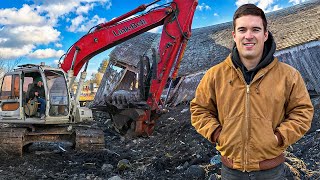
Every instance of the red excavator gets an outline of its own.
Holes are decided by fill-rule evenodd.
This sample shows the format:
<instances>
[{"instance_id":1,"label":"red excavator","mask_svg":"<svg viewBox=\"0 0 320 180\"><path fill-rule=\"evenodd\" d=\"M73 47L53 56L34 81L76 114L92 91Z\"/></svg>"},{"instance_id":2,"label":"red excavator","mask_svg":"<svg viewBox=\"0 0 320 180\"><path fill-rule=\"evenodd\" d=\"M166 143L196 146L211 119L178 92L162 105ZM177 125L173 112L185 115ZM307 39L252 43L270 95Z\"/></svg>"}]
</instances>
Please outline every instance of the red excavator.
<instances>
[{"instance_id":1,"label":"red excavator","mask_svg":"<svg viewBox=\"0 0 320 180\"><path fill-rule=\"evenodd\" d=\"M13 153L22 155L23 149L33 142L46 141L70 141L77 149L92 150L104 148L104 136L102 131L84 123L92 120L92 111L85 107L79 107L79 97L86 75L86 70L90 59L99 53L155 27L163 25L158 53L154 51L152 66L147 79L143 75L139 75L139 91L138 95L133 92L118 93L106 98L106 103L103 107L111 114L114 124L125 130L130 130L137 135L150 135L153 130L155 121L161 112L158 106L162 92L169 78L175 79L187 42L191 35L191 26L193 17L198 1L194 0L177 0L151 9L147 12L131 18L131 16L143 11L148 7L158 2L158 0L147 5L143 5L111 21L97 25L68 49L63 61L58 68L52 68L43 64L39 65L28 64L20 66L12 72L5 74L2 80L0 92L0 123L5 123L6 127L0 128L0 150L9 153ZM39 84L39 77L43 83L45 107L45 116L39 117L39 107L43 105L36 98L32 99L30 95L31 89ZM71 94L74 80L83 67L75 95ZM151 65L141 57L141 74L145 74L144 70ZM138 98L131 98L133 96Z\"/></svg>"}]
</instances>

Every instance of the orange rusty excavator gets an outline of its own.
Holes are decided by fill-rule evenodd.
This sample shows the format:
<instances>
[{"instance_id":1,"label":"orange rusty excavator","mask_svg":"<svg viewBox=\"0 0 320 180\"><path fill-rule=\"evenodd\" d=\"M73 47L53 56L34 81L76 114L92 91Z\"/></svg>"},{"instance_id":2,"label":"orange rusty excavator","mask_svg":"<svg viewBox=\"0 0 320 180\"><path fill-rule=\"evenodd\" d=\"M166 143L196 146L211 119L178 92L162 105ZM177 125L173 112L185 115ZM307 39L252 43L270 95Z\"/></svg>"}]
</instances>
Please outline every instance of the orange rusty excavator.
<instances>
[{"instance_id":1,"label":"orange rusty excavator","mask_svg":"<svg viewBox=\"0 0 320 180\"><path fill-rule=\"evenodd\" d=\"M85 150L103 149L105 145L103 131L83 123L93 120L90 108L79 106L79 98L84 81L89 60L94 56L129 39L158 26L163 25L160 43L158 52L154 52L154 56L158 55L159 61L154 57L149 78L144 79L139 75L139 90L138 97L134 101L129 97L136 96L133 92L117 93L110 97L106 97L104 109L111 114L113 123L124 130L130 130L137 135L150 135L153 130L155 121L160 113L158 104L163 90L169 78L175 79L187 42L191 35L191 25L198 0L176 0L151 9L147 12L131 18L131 16L143 11L148 7L158 2L159 0L141 6L123 15L108 22L100 24L94 27L85 35L69 48L58 68L52 68L43 64L39 65L30 64L22 65L12 72L6 73L2 79L0 94L0 122L7 126L0 129L0 151L2 152L22 155L23 149L33 142L45 141L47 142L68 141L72 143L76 149ZM30 90L36 85L39 78L42 80L45 94L45 116L39 117L39 110L36 106L42 106L36 99L30 99ZM82 67L84 69L81 73L75 95L71 94L74 81ZM149 66L149 62L141 60L141 71L143 75L144 67ZM126 106L118 106L120 100Z\"/></svg>"}]
</instances>

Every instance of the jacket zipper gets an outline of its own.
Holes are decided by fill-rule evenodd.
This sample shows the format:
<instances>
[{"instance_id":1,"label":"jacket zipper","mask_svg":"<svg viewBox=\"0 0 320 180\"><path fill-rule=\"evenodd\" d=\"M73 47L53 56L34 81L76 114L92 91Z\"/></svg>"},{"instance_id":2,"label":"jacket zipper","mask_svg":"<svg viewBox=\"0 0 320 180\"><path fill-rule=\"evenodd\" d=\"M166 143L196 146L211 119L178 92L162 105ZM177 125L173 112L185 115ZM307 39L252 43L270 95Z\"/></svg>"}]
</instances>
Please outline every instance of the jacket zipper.
<instances>
[{"instance_id":1,"label":"jacket zipper","mask_svg":"<svg viewBox=\"0 0 320 180\"><path fill-rule=\"evenodd\" d=\"M248 85L244 79L242 73L240 69L235 68L235 69L241 80L245 83L246 87L246 100L245 105L246 103L245 116L246 130L246 134L244 147L243 151L244 149L243 155L244 159L243 166L243 172L247 171L248 161L248 152L249 132L249 115L250 101L249 97L250 93L250 84L253 84L256 81L261 78L265 75L265 73L261 74L258 78L252 80L251 83Z\"/></svg>"},{"instance_id":2,"label":"jacket zipper","mask_svg":"<svg viewBox=\"0 0 320 180\"><path fill-rule=\"evenodd\" d=\"M244 149L244 163L243 168L244 166L244 172L247 171L248 167L248 146L250 138L249 137L249 129L250 119L249 121L250 104L250 86L252 84L259 79L265 75L263 74L261 74L258 78L253 81L248 85L247 83L246 86L246 104L245 115L246 129L246 133Z\"/></svg>"},{"instance_id":3,"label":"jacket zipper","mask_svg":"<svg viewBox=\"0 0 320 180\"><path fill-rule=\"evenodd\" d=\"M245 139L246 138L244 150L244 160L245 158L244 167L244 171L248 170L247 169L248 161L248 150L249 134L249 106L250 108L249 101L250 103L249 99L250 89L250 85L246 85L246 112L245 116L246 128L246 135Z\"/></svg>"},{"instance_id":4,"label":"jacket zipper","mask_svg":"<svg viewBox=\"0 0 320 180\"><path fill-rule=\"evenodd\" d=\"M249 109L249 101L250 85L247 84L244 78L240 69L238 68L237 70L235 67L236 73L237 73L239 77L243 82L246 86L246 94L245 105L246 103L245 112L246 110L245 115L246 130L246 137L244 137L244 146L242 150L243 150L242 154L243 160L242 164L243 168L243 172L247 171L246 170L247 163L248 159L247 154L247 146L249 126L248 124L249 122L248 113L249 115L248 107Z\"/></svg>"},{"instance_id":5,"label":"jacket zipper","mask_svg":"<svg viewBox=\"0 0 320 180\"><path fill-rule=\"evenodd\" d=\"M246 136L244 137L245 141L245 142L243 150L243 157L244 161L242 165L243 165L243 172L247 171L248 167L247 167L249 162L248 161L248 152L249 136L249 126L250 122L249 118L250 108L250 98L249 100L250 92L250 85L261 78L265 75L265 73L261 74L258 78L252 80L250 84L248 85L244 79L242 73L240 69L236 69L236 71L242 81L245 83L246 87L246 91L245 114L245 120Z\"/></svg>"}]
</instances>

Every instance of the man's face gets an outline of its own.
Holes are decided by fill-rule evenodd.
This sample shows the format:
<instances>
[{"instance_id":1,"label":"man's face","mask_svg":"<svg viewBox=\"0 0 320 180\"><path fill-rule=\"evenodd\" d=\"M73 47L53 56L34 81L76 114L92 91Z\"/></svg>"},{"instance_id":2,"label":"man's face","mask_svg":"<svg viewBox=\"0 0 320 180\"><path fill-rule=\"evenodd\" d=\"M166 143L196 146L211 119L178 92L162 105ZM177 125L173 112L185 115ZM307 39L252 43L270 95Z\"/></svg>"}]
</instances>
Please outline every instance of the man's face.
<instances>
[{"instance_id":1,"label":"man's face","mask_svg":"<svg viewBox=\"0 0 320 180\"><path fill-rule=\"evenodd\" d=\"M43 84L42 81L38 81L37 84L40 88Z\"/></svg>"},{"instance_id":2,"label":"man's face","mask_svg":"<svg viewBox=\"0 0 320 180\"><path fill-rule=\"evenodd\" d=\"M232 32L233 37L237 47L239 54L241 60L260 60L262 56L263 53L264 43L268 38L268 31L264 32L263 22L261 18L262 17L250 15L245 15L235 20L235 31Z\"/></svg>"}]
</instances>

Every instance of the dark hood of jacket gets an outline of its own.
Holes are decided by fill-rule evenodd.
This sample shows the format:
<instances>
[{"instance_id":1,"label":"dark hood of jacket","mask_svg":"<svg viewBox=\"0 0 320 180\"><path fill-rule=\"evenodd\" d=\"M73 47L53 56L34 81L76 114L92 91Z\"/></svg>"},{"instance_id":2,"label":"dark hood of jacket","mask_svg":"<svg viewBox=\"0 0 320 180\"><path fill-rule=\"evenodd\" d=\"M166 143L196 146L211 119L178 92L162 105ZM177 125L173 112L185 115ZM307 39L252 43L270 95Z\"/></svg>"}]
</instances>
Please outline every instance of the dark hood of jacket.
<instances>
[{"instance_id":1,"label":"dark hood of jacket","mask_svg":"<svg viewBox=\"0 0 320 180\"><path fill-rule=\"evenodd\" d=\"M271 33L269 31L268 34L268 38L264 44L264 48L262 58L256 67L248 71L246 67L243 64L240 59L238 51L234 42L234 45L231 54L231 58L233 63L236 68L240 68L243 74L247 84L250 84L257 72L268 65L272 62L274 58L274 54L276 49L276 45L273 37Z\"/></svg>"}]
</instances>

